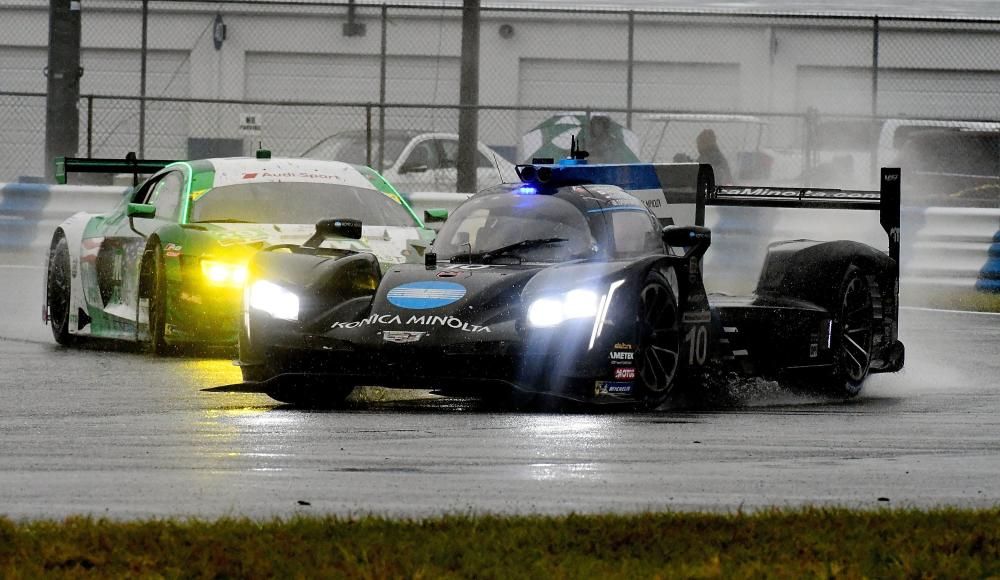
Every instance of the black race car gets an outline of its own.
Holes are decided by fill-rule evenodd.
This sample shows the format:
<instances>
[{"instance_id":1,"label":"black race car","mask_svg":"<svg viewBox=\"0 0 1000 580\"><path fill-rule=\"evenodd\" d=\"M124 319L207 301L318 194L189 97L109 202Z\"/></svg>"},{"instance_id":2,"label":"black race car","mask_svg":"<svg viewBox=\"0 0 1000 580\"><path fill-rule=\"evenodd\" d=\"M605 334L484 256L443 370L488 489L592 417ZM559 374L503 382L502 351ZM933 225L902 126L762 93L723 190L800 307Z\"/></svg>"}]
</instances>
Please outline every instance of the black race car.
<instances>
[{"instance_id":1,"label":"black race car","mask_svg":"<svg viewBox=\"0 0 1000 580\"><path fill-rule=\"evenodd\" d=\"M424 264L400 264L383 271L373 254L324 247L324 239L360 236L360 222L333 218L317 224L316 235L303 246L276 246L256 254L250 266L238 358L245 382L208 390L263 392L280 401L311 406L336 406L358 385L429 388L444 394L495 396L511 393L543 393L586 402L630 402L654 407L679 390L700 388L704 376L719 369L781 379L838 396L855 396L869 373L897 371L903 366L903 344L897 340L899 170L883 169L881 192L714 187L711 166L694 164L589 165L572 158L565 163L519 166L522 183L495 186L472 197L449 216ZM791 241L771 245L755 294L744 297L707 296L700 267L712 237L703 224L705 204L880 209L881 223L891 239L889 254L853 241Z\"/></svg>"}]
</instances>

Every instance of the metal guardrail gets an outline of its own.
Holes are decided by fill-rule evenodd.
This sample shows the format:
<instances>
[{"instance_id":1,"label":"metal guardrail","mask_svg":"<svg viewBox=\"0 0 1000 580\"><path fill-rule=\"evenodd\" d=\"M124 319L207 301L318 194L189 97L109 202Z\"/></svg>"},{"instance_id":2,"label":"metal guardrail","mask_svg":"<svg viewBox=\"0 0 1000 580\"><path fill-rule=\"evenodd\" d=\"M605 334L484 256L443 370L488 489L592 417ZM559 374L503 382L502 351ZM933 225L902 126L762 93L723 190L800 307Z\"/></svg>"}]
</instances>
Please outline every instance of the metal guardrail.
<instances>
[{"instance_id":1,"label":"metal guardrail","mask_svg":"<svg viewBox=\"0 0 1000 580\"><path fill-rule=\"evenodd\" d=\"M903 222L902 289L944 290L975 290L1000 294L1000 209L931 207L904 209ZM705 268L706 284L714 290L737 292L752 290L769 241L806 237L829 239L849 237L880 248L886 245L885 237L876 224L861 223L854 214L829 210L792 210L788 209L708 207L705 222L717 233L713 238L713 250L707 254ZM55 228L66 218L79 211L98 213L111 210L129 188L102 186L83 186L10 183L0 185L0 253L25 252L36 253L41 261ZM427 209L455 210L470 194L422 192L404 195L419 216ZM726 287L727 283L740 283L743 287Z\"/></svg>"}]
</instances>

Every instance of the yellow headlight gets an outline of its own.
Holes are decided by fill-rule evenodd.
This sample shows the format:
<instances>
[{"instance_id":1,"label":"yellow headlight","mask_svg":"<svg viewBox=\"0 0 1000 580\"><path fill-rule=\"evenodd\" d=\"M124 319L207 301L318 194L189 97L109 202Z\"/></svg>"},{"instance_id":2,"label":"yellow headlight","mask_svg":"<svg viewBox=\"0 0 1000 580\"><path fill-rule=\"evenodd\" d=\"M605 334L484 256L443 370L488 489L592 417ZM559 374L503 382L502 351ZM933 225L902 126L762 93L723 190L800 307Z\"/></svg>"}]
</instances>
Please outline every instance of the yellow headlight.
<instances>
[{"instance_id":1,"label":"yellow headlight","mask_svg":"<svg viewBox=\"0 0 1000 580\"><path fill-rule=\"evenodd\" d=\"M245 283L248 276L248 272L246 264L237 264L205 259L201 261L201 270L206 279L211 285L224 286L242 287Z\"/></svg>"}]
</instances>

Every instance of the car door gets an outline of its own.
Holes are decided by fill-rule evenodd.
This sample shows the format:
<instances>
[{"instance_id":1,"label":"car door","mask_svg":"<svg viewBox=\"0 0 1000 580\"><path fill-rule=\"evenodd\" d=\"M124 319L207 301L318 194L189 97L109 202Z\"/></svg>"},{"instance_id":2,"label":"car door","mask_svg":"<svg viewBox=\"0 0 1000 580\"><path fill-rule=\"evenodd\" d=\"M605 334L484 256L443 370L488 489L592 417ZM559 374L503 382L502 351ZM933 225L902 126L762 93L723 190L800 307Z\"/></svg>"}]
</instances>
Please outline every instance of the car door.
<instances>
[{"instance_id":1,"label":"car door","mask_svg":"<svg viewBox=\"0 0 1000 580\"><path fill-rule=\"evenodd\" d=\"M501 183L502 181L495 162L487 155L488 149L481 144L477 149L476 160L476 168L477 178L475 191L477 192L488 187ZM442 171L441 182L448 185L448 189L441 189L441 191L457 191L457 161L459 148L457 138L441 138L437 140L442 152L442 159L446 160L448 169L447 175Z\"/></svg>"},{"instance_id":2,"label":"car door","mask_svg":"<svg viewBox=\"0 0 1000 580\"><path fill-rule=\"evenodd\" d=\"M441 151L436 139L428 137L418 137L413 140L407 149L401 156L397 168L396 175L389 179L396 189L403 192L426 191L449 191L449 189L440 189L445 181L441 176L442 166ZM450 191L454 191L454 183L452 183Z\"/></svg>"},{"instance_id":3,"label":"car door","mask_svg":"<svg viewBox=\"0 0 1000 580\"><path fill-rule=\"evenodd\" d=\"M127 204L108 218L96 260L97 283L103 308L109 316L107 333L114 336L128 336L134 333L139 273L142 258L148 236L168 223L176 223L185 182L182 170L172 169L153 176L131 195L130 203L150 204L157 208L153 218L127 218Z\"/></svg>"}]
</instances>

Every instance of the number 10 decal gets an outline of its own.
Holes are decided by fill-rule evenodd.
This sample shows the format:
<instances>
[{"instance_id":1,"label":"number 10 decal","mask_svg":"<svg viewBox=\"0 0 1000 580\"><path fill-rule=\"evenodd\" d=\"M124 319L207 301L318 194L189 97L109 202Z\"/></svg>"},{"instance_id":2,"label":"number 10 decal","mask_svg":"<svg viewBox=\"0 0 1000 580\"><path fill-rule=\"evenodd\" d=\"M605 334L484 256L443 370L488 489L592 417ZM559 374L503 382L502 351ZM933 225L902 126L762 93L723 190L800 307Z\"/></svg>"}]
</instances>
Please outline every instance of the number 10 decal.
<instances>
[{"instance_id":1,"label":"number 10 decal","mask_svg":"<svg viewBox=\"0 0 1000 580\"><path fill-rule=\"evenodd\" d=\"M688 346L689 358L688 365L702 365L706 362L708 350L708 333L707 326L703 325L692 326L686 334L684 340Z\"/></svg>"}]
</instances>

